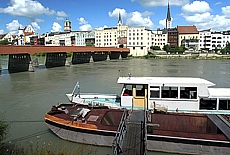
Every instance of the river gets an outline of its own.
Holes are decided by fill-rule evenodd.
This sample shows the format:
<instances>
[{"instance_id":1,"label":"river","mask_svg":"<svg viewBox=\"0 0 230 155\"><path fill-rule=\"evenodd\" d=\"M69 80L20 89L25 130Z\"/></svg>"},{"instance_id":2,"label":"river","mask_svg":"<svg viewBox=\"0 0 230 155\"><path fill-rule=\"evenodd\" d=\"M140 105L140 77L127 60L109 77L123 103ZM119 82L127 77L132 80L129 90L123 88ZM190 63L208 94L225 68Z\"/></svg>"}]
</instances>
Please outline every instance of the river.
<instances>
[{"instance_id":1,"label":"river","mask_svg":"<svg viewBox=\"0 0 230 155\"><path fill-rule=\"evenodd\" d=\"M4 115L6 120L10 125L10 129L9 136L6 140L6 142L16 143L23 146L28 146L30 142L35 144L38 141L43 144L52 143L52 147L58 151L61 149L66 148L70 150L81 147L87 150L94 151L99 155L112 154L112 149L108 147L104 147L90 146L73 143L60 139L51 132L43 121L45 113L50 110L51 106L62 102L63 103L68 102L67 98L64 94L71 92L76 82L79 80L82 92L120 93L121 86L116 83L118 76L127 76L129 72L134 76L184 76L201 77L211 81L217 84L216 87L230 87L230 60L208 60L186 59L135 59L115 60L73 65L69 67L61 67L45 69L43 65L35 69L35 72L24 72L8 74L7 69L7 56L0 56L0 62L3 69L0 75L0 114ZM44 64L44 58L39 58L39 63ZM164 155L167 153L154 153L158 155Z\"/></svg>"}]
</instances>

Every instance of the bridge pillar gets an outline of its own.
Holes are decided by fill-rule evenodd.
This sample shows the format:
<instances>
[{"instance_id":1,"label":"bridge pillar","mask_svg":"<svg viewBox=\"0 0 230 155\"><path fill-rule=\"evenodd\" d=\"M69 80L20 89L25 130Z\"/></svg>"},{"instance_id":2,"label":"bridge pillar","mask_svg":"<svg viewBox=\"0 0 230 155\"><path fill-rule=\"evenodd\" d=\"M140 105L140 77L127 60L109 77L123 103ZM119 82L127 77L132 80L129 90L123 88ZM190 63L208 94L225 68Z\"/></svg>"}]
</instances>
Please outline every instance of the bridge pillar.
<instances>
[{"instance_id":1,"label":"bridge pillar","mask_svg":"<svg viewBox=\"0 0 230 155\"><path fill-rule=\"evenodd\" d=\"M107 59L108 52L96 52L92 53L93 60L94 62L99 61L103 61Z\"/></svg>"},{"instance_id":2,"label":"bridge pillar","mask_svg":"<svg viewBox=\"0 0 230 155\"><path fill-rule=\"evenodd\" d=\"M90 62L92 55L91 57L91 52L74 52L72 58L72 64L75 64L88 63Z\"/></svg>"},{"instance_id":3,"label":"bridge pillar","mask_svg":"<svg viewBox=\"0 0 230 155\"><path fill-rule=\"evenodd\" d=\"M127 52L121 52L121 57L123 58L127 58L129 53Z\"/></svg>"},{"instance_id":4,"label":"bridge pillar","mask_svg":"<svg viewBox=\"0 0 230 155\"><path fill-rule=\"evenodd\" d=\"M18 72L27 71L28 71L30 62L31 60L31 58L29 54L9 54L8 69L10 73Z\"/></svg>"},{"instance_id":5,"label":"bridge pillar","mask_svg":"<svg viewBox=\"0 0 230 155\"><path fill-rule=\"evenodd\" d=\"M110 58L111 59L119 59L120 56L120 52L112 52L109 54Z\"/></svg>"},{"instance_id":6,"label":"bridge pillar","mask_svg":"<svg viewBox=\"0 0 230 155\"><path fill-rule=\"evenodd\" d=\"M34 72L34 68L32 60L31 62L30 60L29 67L28 71L33 72Z\"/></svg>"},{"instance_id":7,"label":"bridge pillar","mask_svg":"<svg viewBox=\"0 0 230 155\"><path fill-rule=\"evenodd\" d=\"M46 60L45 64L46 68L50 68L55 67L65 66L66 60L66 56L67 56L66 52L60 52L58 53L47 53L46 56Z\"/></svg>"}]
</instances>

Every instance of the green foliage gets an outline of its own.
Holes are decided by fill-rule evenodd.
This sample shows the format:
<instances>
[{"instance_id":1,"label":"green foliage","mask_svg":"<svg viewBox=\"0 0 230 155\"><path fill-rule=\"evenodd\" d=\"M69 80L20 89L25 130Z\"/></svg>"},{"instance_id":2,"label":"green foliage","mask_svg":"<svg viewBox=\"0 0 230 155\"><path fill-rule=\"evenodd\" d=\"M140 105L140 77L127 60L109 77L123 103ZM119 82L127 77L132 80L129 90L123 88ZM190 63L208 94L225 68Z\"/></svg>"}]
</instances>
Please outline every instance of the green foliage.
<instances>
[{"instance_id":1,"label":"green foliage","mask_svg":"<svg viewBox=\"0 0 230 155\"><path fill-rule=\"evenodd\" d=\"M28 142L28 147L23 147L19 145L15 144L10 144L10 143L0 150L0 152L4 152L4 155L45 155L96 155L96 152L99 151L91 146L80 145L71 149L67 148L67 146L66 145L60 146L54 146L52 142L49 142L47 143L41 140L39 136L37 136L37 140L35 143L32 141Z\"/></svg>"},{"instance_id":2,"label":"green foliage","mask_svg":"<svg viewBox=\"0 0 230 155\"><path fill-rule=\"evenodd\" d=\"M221 53L224 54L230 53L230 43L228 42L227 41L226 46L225 48L221 49Z\"/></svg>"},{"instance_id":3,"label":"green foliage","mask_svg":"<svg viewBox=\"0 0 230 155\"><path fill-rule=\"evenodd\" d=\"M92 42L86 42L86 46L94 46L94 43Z\"/></svg>"},{"instance_id":4,"label":"green foliage","mask_svg":"<svg viewBox=\"0 0 230 155\"><path fill-rule=\"evenodd\" d=\"M156 55L154 54L148 54L143 57L147 59L150 58L156 58Z\"/></svg>"},{"instance_id":5,"label":"green foliage","mask_svg":"<svg viewBox=\"0 0 230 155\"><path fill-rule=\"evenodd\" d=\"M150 49L155 50L160 50L162 49L158 46L151 46Z\"/></svg>"},{"instance_id":6,"label":"green foliage","mask_svg":"<svg viewBox=\"0 0 230 155\"><path fill-rule=\"evenodd\" d=\"M3 45L13 44L14 43L10 42L6 39L4 40L0 40L0 44Z\"/></svg>"},{"instance_id":7,"label":"green foliage","mask_svg":"<svg viewBox=\"0 0 230 155\"><path fill-rule=\"evenodd\" d=\"M8 134L9 130L9 124L8 124L5 122L3 116L0 120L0 143L4 140L5 140Z\"/></svg>"},{"instance_id":8,"label":"green foliage","mask_svg":"<svg viewBox=\"0 0 230 155\"><path fill-rule=\"evenodd\" d=\"M174 49L170 48L172 47L168 45L164 45L163 49L168 53L174 53L175 54L176 53L181 54L185 51L185 47L183 46L177 47Z\"/></svg>"}]
</instances>

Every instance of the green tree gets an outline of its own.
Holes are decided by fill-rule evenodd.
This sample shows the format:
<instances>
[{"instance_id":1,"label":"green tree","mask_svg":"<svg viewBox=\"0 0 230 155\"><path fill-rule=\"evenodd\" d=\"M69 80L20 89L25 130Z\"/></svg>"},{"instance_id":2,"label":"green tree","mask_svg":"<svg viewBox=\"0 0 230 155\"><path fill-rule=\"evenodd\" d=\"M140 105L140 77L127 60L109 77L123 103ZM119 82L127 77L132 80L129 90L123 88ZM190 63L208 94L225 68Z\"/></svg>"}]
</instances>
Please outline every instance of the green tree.
<instances>
[{"instance_id":1,"label":"green tree","mask_svg":"<svg viewBox=\"0 0 230 155\"><path fill-rule=\"evenodd\" d=\"M0 40L0 44L3 45L12 44L12 42L10 42L6 39L4 40Z\"/></svg>"},{"instance_id":2,"label":"green tree","mask_svg":"<svg viewBox=\"0 0 230 155\"><path fill-rule=\"evenodd\" d=\"M5 140L8 134L9 130L9 124L8 124L5 122L3 116L0 121L0 145L2 141Z\"/></svg>"},{"instance_id":3,"label":"green tree","mask_svg":"<svg viewBox=\"0 0 230 155\"><path fill-rule=\"evenodd\" d=\"M171 46L169 45L164 45L163 49L167 52L171 52Z\"/></svg>"},{"instance_id":4,"label":"green tree","mask_svg":"<svg viewBox=\"0 0 230 155\"><path fill-rule=\"evenodd\" d=\"M158 46L151 46L150 49L155 50L160 50L162 49Z\"/></svg>"}]
</instances>

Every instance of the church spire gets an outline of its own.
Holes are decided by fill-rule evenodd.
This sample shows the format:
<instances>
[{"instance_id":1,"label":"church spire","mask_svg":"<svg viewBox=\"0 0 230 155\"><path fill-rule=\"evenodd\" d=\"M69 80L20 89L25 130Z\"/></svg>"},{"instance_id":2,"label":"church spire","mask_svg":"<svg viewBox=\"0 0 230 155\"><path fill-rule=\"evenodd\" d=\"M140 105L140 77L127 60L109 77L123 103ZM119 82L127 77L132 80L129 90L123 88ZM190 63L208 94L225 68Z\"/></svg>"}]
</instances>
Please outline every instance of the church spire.
<instances>
[{"instance_id":1,"label":"church spire","mask_svg":"<svg viewBox=\"0 0 230 155\"><path fill-rule=\"evenodd\" d=\"M172 26L172 22L170 13L170 9L169 0L168 3L168 8L167 12L166 25L166 29L173 27Z\"/></svg>"},{"instance_id":2,"label":"church spire","mask_svg":"<svg viewBox=\"0 0 230 155\"><path fill-rule=\"evenodd\" d=\"M171 21L170 9L169 2L168 3L168 7L167 16L167 20L170 21Z\"/></svg>"},{"instance_id":3,"label":"church spire","mask_svg":"<svg viewBox=\"0 0 230 155\"><path fill-rule=\"evenodd\" d=\"M121 26L122 25L122 21L120 12L119 11L118 22L118 26Z\"/></svg>"}]
</instances>

